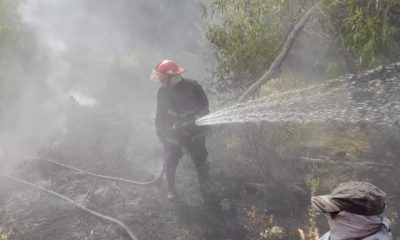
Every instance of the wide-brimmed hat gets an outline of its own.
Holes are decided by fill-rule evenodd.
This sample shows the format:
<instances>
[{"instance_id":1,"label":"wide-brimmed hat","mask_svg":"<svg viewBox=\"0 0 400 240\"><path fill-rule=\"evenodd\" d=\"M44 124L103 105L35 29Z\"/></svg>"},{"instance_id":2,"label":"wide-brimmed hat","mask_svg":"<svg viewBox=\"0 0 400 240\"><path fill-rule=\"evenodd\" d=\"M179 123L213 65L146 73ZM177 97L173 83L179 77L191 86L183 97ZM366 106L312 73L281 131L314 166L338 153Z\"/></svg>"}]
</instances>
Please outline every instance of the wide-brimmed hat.
<instances>
[{"instance_id":1,"label":"wide-brimmed hat","mask_svg":"<svg viewBox=\"0 0 400 240\"><path fill-rule=\"evenodd\" d=\"M369 216L383 213L385 208L385 200L386 194L376 186L366 182L351 181L339 184L330 195L315 196L311 198L312 207L318 211L324 213L331 213L345 211L356 214Z\"/></svg>"}]
</instances>

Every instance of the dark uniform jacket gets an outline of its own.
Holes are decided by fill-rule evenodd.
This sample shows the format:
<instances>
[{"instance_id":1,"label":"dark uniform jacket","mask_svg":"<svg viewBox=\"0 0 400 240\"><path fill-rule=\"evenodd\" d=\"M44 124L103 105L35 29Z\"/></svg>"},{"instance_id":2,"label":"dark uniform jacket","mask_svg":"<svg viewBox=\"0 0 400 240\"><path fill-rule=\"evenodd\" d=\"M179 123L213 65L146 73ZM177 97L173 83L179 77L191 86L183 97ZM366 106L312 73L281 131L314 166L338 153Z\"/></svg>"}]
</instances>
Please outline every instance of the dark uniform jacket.
<instances>
[{"instance_id":1,"label":"dark uniform jacket","mask_svg":"<svg viewBox=\"0 0 400 240\"><path fill-rule=\"evenodd\" d=\"M209 104L208 99L202 87L197 81L183 78L180 82L173 86L165 87L167 86L161 86L158 91L157 98L157 109L155 122L157 134L161 139L172 136L166 136L166 130L173 128L174 124L180 124L190 122L209 113ZM192 129L176 133L174 137L179 140L179 135L193 136L201 134L205 131L205 128L192 125Z\"/></svg>"}]
</instances>

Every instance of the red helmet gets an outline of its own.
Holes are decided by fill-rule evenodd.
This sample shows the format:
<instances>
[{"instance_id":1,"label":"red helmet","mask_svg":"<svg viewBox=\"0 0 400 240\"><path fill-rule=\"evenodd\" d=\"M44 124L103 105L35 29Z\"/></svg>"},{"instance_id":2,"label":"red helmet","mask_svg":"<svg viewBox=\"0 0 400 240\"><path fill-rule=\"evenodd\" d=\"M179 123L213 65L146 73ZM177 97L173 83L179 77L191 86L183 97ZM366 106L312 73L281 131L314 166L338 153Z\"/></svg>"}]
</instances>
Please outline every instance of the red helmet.
<instances>
[{"instance_id":1,"label":"red helmet","mask_svg":"<svg viewBox=\"0 0 400 240\"><path fill-rule=\"evenodd\" d=\"M158 79L163 76L168 75L175 75L183 73L186 70L181 67L180 67L172 60L163 60L163 61L156 65L152 72L151 77L151 79Z\"/></svg>"}]
</instances>

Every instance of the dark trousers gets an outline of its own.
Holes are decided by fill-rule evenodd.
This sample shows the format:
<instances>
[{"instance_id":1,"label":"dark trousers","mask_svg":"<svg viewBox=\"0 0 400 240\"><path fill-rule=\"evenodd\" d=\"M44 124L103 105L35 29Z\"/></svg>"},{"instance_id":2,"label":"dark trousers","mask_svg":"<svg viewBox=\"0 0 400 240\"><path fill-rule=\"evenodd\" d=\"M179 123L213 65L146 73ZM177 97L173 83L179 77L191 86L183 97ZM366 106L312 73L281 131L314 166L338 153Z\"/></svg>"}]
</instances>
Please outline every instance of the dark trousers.
<instances>
[{"instance_id":1,"label":"dark trousers","mask_svg":"<svg viewBox=\"0 0 400 240\"><path fill-rule=\"evenodd\" d=\"M207 159L208 153L206 149L205 142L206 139L205 136L193 137L195 138L190 137L183 139L176 144L172 143L166 143L166 162L165 171L168 184L168 189L171 191L175 191L175 180L176 170L180 159L183 155L183 148L186 148L190 154L195 166L197 173L199 181L200 187L201 192L204 197L206 193L207 195L209 178Z\"/></svg>"}]
</instances>

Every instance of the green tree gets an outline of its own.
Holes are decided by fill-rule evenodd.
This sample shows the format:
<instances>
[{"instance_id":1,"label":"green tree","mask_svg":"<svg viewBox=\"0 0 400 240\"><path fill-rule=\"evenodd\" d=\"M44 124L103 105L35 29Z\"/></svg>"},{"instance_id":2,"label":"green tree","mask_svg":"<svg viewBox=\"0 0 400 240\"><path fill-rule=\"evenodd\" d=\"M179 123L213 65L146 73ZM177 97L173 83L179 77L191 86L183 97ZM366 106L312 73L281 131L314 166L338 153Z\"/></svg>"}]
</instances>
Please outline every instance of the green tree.
<instances>
[{"instance_id":1,"label":"green tree","mask_svg":"<svg viewBox=\"0 0 400 240\"><path fill-rule=\"evenodd\" d=\"M312 0L299 1L279 0L214 0L206 12L210 20L215 15L217 20L207 26L206 36L214 50L217 63L213 71L213 79L218 92L230 91L237 92L242 92L246 89L265 72L279 53L286 37L294 24L316 1ZM308 28L325 36L324 49L319 50L326 52L330 59L321 59L320 61L328 77L346 73L345 71L354 72L364 70L381 64L399 60L400 22L400 0L324 0L317 17L318 21L310 22ZM345 67L338 67L343 65L341 59L346 59Z\"/></svg>"},{"instance_id":2,"label":"green tree","mask_svg":"<svg viewBox=\"0 0 400 240\"><path fill-rule=\"evenodd\" d=\"M333 42L340 45L352 71L358 71L373 67L380 64L393 62L398 60L400 51L399 45L400 41L400 0L371 0L367 1L353 0L349 0L345 1L341 0L324 0L324 12L330 17L324 21L329 20L332 27L328 31L333 37Z\"/></svg>"},{"instance_id":3,"label":"green tree","mask_svg":"<svg viewBox=\"0 0 400 240\"><path fill-rule=\"evenodd\" d=\"M274 60L282 46L286 35L291 26L288 22L294 22L301 14L301 8L292 9L292 4L288 4L288 1L280 0L217 0L212 3L207 12L208 16L212 17L216 14L221 21L217 24L210 24L207 28L206 36L215 51L215 56L217 60L217 65L213 72L220 91L224 91L227 87L235 91L237 90L242 91L248 87L253 81L263 73L268 65Z\"/></svg>"}]
</instances>

